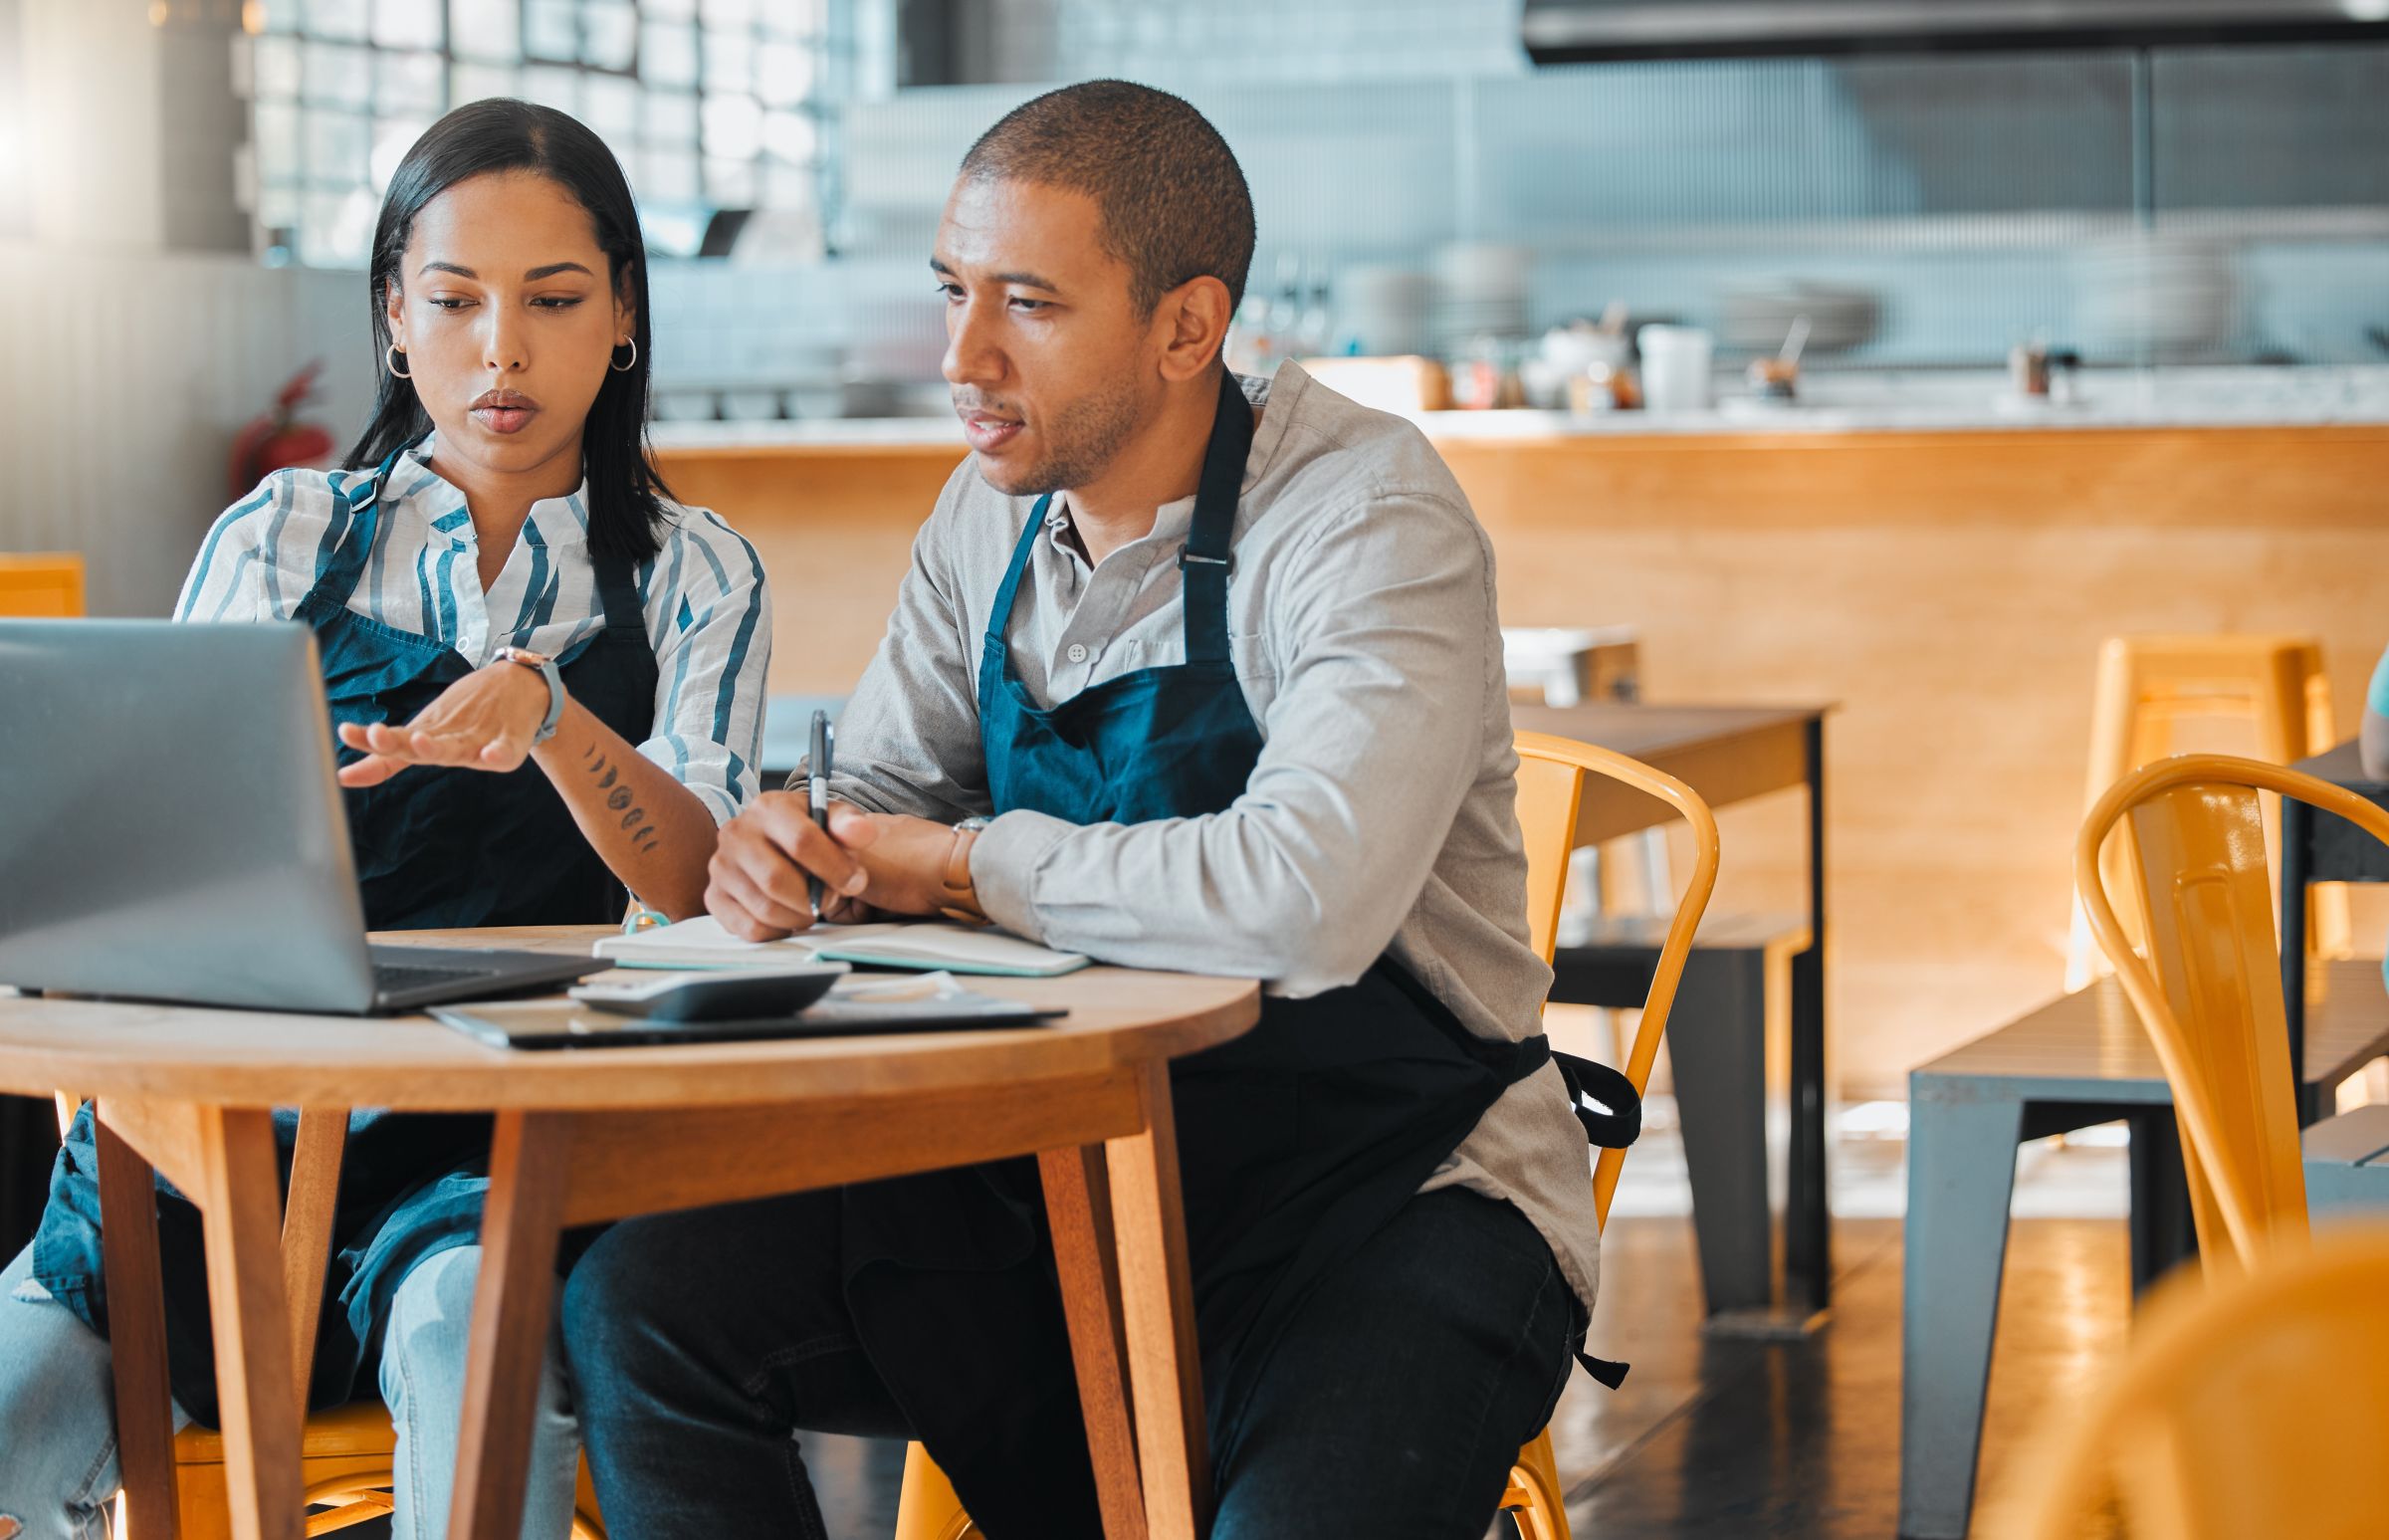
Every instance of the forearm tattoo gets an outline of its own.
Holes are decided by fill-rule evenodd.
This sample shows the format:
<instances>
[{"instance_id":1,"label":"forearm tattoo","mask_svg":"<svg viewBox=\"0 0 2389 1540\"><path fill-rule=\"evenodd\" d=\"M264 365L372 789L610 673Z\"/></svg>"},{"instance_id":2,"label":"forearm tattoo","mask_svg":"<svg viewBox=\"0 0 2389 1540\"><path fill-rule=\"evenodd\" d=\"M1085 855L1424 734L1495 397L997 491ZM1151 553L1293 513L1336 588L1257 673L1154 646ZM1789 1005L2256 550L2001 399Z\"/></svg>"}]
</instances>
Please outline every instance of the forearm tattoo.
<instances>
[{"instance_id":1,"label":"forearm tattoo","mask_svg":"<svg viewBox=\"0 0 2389 1540\"><path fill-rule=\"evenodd\" d=\"M606 791L606 806L611 811L622 814L619 828L631 834L631 841L640 854L652 854L661 842L655 835L654 825L644 822L646 814L643 806L633 806L634 794L628 783L617 784L621 771L610 767L607 758L592 745L584 748L584 763L598 789Z\"/></svg>"}]
</instances>

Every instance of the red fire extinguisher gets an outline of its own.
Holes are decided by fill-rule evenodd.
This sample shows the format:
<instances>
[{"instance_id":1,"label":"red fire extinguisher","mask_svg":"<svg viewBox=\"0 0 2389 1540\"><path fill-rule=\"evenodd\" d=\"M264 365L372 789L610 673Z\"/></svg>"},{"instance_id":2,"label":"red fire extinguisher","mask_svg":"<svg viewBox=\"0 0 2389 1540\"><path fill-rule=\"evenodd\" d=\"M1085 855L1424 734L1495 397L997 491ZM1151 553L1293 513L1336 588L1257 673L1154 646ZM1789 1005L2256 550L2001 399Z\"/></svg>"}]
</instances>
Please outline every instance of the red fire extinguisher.
<instances>
[{"instance_id":1,"label":"red fire extinguisher","mask_svg":"<svg viewBox=\"0 0 2389 1540\"><path fill-rule=\"evenodd\" d=\"M321 359L309 363L279 390L272 410L240 429L233 442L229 468L229 496L237 500L275 470L293 467L320 467L327 465L336 447L330 433L320 425L298 420L297 413L310 403L323 364Z\"/></svg>"}]
</instances>

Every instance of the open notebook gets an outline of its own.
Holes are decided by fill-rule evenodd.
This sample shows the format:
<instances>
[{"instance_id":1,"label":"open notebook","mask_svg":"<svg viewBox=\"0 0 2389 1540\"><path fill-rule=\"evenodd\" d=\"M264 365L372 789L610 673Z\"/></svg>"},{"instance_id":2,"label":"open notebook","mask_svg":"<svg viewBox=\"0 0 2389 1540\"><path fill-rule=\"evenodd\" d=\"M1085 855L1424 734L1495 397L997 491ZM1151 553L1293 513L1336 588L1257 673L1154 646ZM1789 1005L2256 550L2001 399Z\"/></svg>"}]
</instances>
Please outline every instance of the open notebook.
<instances>
[{"instance_id":1,"label":"open notebook","mask_svg":"<svg viewBox=\"0 0 2389 1540\"><path fill-rule=\"evenodd\" d=\"M1016 977L1054 977L1088 967L1090 960L1083 955L1055 951L1000 931L936 922L912 922L819 926L794 938L759 943L740 940L708 916L625 936L604 938L594 944L593 955L622 968L710 969L771 966L810 959L858 965Z\"/></svg>"}]
</instances>

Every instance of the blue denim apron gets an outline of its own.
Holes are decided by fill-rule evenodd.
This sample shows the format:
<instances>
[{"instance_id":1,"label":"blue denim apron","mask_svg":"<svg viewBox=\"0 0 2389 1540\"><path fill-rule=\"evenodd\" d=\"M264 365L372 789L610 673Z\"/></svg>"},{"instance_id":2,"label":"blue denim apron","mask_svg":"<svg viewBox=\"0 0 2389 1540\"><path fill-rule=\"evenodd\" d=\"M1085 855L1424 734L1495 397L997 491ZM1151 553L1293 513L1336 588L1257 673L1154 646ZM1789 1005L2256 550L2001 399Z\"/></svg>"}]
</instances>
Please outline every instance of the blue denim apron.
<instances>
[{"instance_id":1,"label":"blue denim apron","mask_svg":"<svg viewBox=\"0 0 2389 1540\"><path fill-rule=\"evenodd\" d=\"M529 764L509 773L416 767L377 786L342 791L367 925L391 930L490 925L605 923L621 916L625 894L543 772ZM350 1400L378 1345L390 1298L407 1269L427 1254L473 1240L478 1231L490 1123L484 1115L395 1114L369 1110L352 1113L334 1222L335 1255L326 1286L339 1307L324 1311L310 1401L320 1407ZM369 475L340 488L315 583L295 614L315 631L333 722L406 722L473 669L450 645L357 616L346 607L370 556L396 452ZM645 740L653 719L658 670L628 562L599 560L595 576L606 627L557 659L572 698L629 742ZM76 1117L54 1166L49 1202L34 1243L34 1276L95 1329L107 1330L96 1155L89 1104ZM160 1179L158 1211L172 1388L180 1406L211 1427L217 1416L200 1213ZM286 1188L298 1117L281 1111L275 1117ZM362 757L339 747L341 765Z\"/></svg>"},{"instance_id":2,"label":"blue denim apron","mask_svg":"<svg viewBox=\"0 0 2389 1540\"><path fill-rule=\"evenodd\" d=\"M1357 1249L1416 1193L1506 1089L1550 1058L1545 1036L1515 1042L1477 1038L1389 952L1356 984L1304 999L1268 998L1251 1033L1174 1065L1172 1083L1193 1280L1213 1448L1224 1464L1251 1382L1271 1343L1329 1266ZM847 1300L875 1366L976 1518L995 1537L1100 1534L1059 1309L1035 1310L1029 1291L1052 1288L1032 1166L980 1168L975 1184L955 1173L849 1190ZM1108 680L1051 709L1039 708L1010 671L1006 630L1019 584L1044 530L1051 496L1036 503L992 605L977 699L994 810L1030 808L1080 824L1200 816L1225 810L1243 791L1263 746L1231 662L1227 610L1231 529L1254 424L1234 375L1225 376L1182 566L1186 661Z\"/></svg>"}]
</instances>

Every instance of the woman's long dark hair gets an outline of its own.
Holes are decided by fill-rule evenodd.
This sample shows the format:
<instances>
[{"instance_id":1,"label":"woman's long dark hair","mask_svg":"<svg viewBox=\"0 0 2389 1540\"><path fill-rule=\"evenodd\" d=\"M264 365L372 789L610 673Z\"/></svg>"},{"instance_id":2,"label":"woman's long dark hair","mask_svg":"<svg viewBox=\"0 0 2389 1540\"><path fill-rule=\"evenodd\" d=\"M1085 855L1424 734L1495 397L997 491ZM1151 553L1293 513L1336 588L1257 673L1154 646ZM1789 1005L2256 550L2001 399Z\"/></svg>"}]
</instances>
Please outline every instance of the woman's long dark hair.
<instances>
[{"instance_id":1,"label":"woman's long dark hair","mask_svg":"<svg viewBox=\"0 0 2389 1540\"><path fill-rule=\"evenodd\" d=\"M635 361L626 370L607 374L585 418L582 442L592 555L644 560L657 554L669 491L653 464L646 439L651 355L648 281L642 240L631 190L611 151L588 127L555 109L515 100L489 99L458 108L433 124L410 148L393 176L377 220L369 272L373 337L380 358L392 343L386 309L416 218L435 197L460 181L489 172L530 170L556 182L588 211L609 264L611 284L634 305ZM345 460L350 468L367 470L433 427L411 382L380 367L374 415Z\"/></svg>"}]
</instances>

